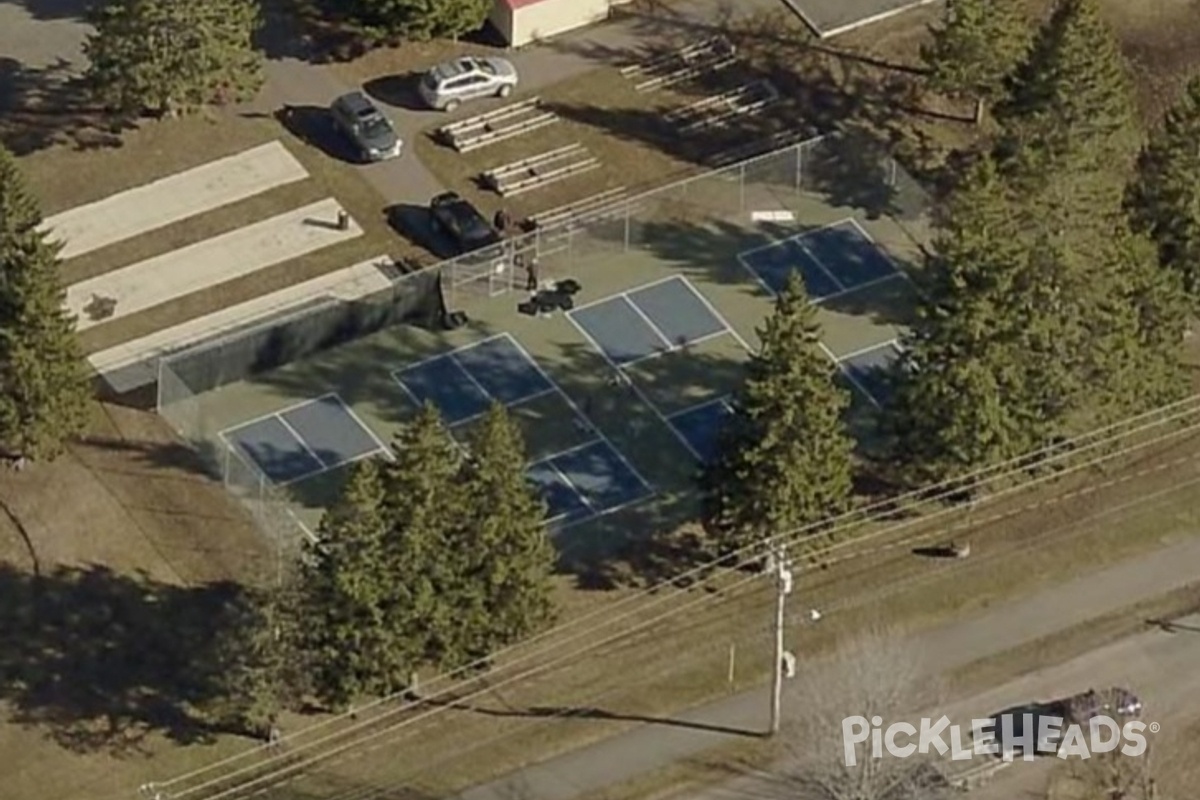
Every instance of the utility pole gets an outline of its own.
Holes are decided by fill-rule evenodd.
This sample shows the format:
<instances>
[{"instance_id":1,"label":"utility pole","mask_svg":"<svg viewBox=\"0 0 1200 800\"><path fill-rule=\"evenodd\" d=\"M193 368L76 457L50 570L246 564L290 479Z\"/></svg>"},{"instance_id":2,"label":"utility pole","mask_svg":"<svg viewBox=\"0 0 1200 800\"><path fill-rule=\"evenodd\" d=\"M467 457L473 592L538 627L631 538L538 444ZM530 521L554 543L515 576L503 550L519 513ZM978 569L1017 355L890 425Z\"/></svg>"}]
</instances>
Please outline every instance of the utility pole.
<instances>
[{"instance_id":1,"label":"utility pole","mask_svg":"<svg viewBox=\"0 0 1200 800\"><path fill-rule=\"evenodd\" d=\"M781 709L783 686L785 672L790 672L794 667L789 669L789 654L785 649L784 631L787 598L792 589L792 575L786 553L786 546L782 542L771 546L770 562L776 583L777 593L774 627L775 631L774 654L774 663L769 734L774 735L779 732L781 721Z\"/></svg>"}]
</instances>

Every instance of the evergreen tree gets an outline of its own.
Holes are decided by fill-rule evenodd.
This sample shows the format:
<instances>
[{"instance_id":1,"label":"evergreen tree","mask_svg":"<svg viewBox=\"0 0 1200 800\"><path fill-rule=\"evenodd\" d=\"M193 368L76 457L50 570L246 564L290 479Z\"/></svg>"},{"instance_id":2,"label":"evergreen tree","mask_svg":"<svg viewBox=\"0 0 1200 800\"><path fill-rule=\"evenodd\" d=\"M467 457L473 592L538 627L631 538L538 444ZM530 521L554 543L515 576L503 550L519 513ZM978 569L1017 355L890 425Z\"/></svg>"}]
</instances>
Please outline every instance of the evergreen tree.
<instances>
[{"instance_id":1,"label":"evergreen tree","mask_svg":"<svg viewBox=\"0 0 1200 800\"><path fill-rule=\"evenodd\" d=\"M1200 74L1189 82L1182 98L1167 114L1163 125L1153 133L1138 162L1137 176L1128 193L1128 210L1135 229L1150 235L1157 246L1158 261L1164 267L1178 273L1187 292L1196 303L1200 303L1200 145Z\"/></svg>"},{"instance_id":2,"label":"evergreen tree","mask_svg":"<svg viewBox=\"0 0 1200 800\"><path fill-rule=\"evenodd\" d=\"M0 444L10 452L35 460L52 459L62 452L66 441L82 432L86 424L89 400L88 380L71 317L63 309L65 294L58 271L59 246L38 229L42 220L37 203L25 185L13 155L0 146Z\"/></svg>"},{"instance_id":3,"label":"evergreen tree","mask_svg":"<svg viewBox=\"0 0 1200 800\"><path fill-rule=\"evenodd\" d=\"M419 661L419 653L390 625L389 613L395 594L393 576L389 574L387 559L388 541L392 533L385 510L385 490L381 464L375 460L364 460L355 465L337 502L326 513L302 563L301 582L304 615L310 621L305 632L304 649L312 656L314 692L324 701L336 707L344 706L359 695L387 693L400 685Z\"/></svg>"},{"instance_id":4,"label":"evergreen tree","mask_svg":"<svg viewBox=\"0 0 1200 800\"><path fill-rule=\"evenodd\" d=\"M304 649L304 621L301 616L302 598L294 581L290 580L278 586L248 591L237 599L233 623L223 642L222 674L225 681L224 709L217 709L226 724L240 728L245 735L262 736L268 734L273 720L283 711L296 709L300 701L311 688L311 665Z\"/></svg>"},{"instance_id":5,"label":"evergreen tree","mask_svg":"<svg viewBox=\"0 0 1200 800\"><path fill-rule=\"evenodd\" d=\"M718 550L726 554L776 534L820 521L845 511L851 498L853 443L845 430L843 416L850 403L847 393L835 380L836 368L820 347L821 330L800 278L794 275L759 334L762 347L749 363L747 379L733 402L734 413L725 428L720 458L703 475L705 515Z\"/></svg>"},{"instance_id":6,"label":"evergreen tree","mask_svg":"<svg viewBox=\"0 0 1200 800\"><path fill-rule=\"evenodd\" d=\"M482 28L492 6L491 0L352 0L347 10L350 17L359 22L370 35L380 40L395 40L422 41L437 38L456 38Z\"/></svg>"},{"instance_id":7,"label":"evergreen tree","mask_svg":"<svg viewBox=\"0 0 1200 800\"><path fill-rule=\"evenodd\" d=\"M260 23L259 6L254 0L205 0L201 2L178 2L174 0L108 0L97 5L88 17L95 29L84 47L89 61L87 76L99 100L110 109L127 114L172 114L194 110L208 104L224 104L251 99L263 83L263 56L254 48L253 37Z\"/></svg>"},{"instance_id":8,"label":"evergreen tree","mask_svg":"<svg viewBox=\"0 0 1200 800\"><path fill-rule=\"evenodd\" d=\"M1007 100L997 108L997 116L1005 127L1002 149L1026 175L1040 175L1046 180L1060 180L1081 173L1077 180L1090 180L1095 172L1116 176L1121 183L1120 165L1130 159L1136 149L1137 133L1132 81L1115 33L1100 15L1097 0L1059 0L1052 14L1036 35L1028 56L1015 73Z\"/></svg>"},{"instance_id":9,"label":"evergreen tree","mask_svg":"<svg viewBox=\"0 0 1200 800\"><path fill-rule=\"evenodd\" d=\"M444 665L454 657L447 643L457 641L457 632L463 625L457 603L466 593L457 541L469 516L461 477L463 466L462 454L433 405L426 404L414 420L405 425L396 436L393 460L385 465L383 487L385 495L384 512L391 525L385 552L385 568L393 590L383 615L390 630L403 642L410 660ZM409 675L397 673L394 678L406 680Z\"/></svg>"},{"instance_id":10,"label":"evergreen tree","mask_svg":"<svg viewBox=\"0 0 1200 800\"><path fill-rule=\"evenodd\" d=\"M1181 398L1189 391L1189 383L1181 359L1181 346L1188 323L1189 302L1178 273L1162 270L1157 264L1153 242L1130 230L1126 222L1121 219L1106 238L1107 248L1099 267L1105 272L1107 289L1088 316L1088 335L1093 344L1089 350L1091 375L1085 379L1091 387L1104 389L1097 422L1103 423L1145 411Z\"/></svg>"},{"instance_id":11,"label":"evergreen tree","mask_svg":"<svg viewBox=\"0 0 1200 800\"><path fill-rule=\"evenodd\" d=\"M922 56L930 72L929 77L932 88L951 96L976 98L975 122L982 122L987 104L1004 94L1004 81L1015 68L1028 47L1030 35L1027 21L1015 3L989 0L947 0L940 25L932 29L932 42L922 48Z\"/></svg>"},{"instance_id":12,"label":"evergreen tree","mask_svg":"<svg viewBox=\"0 0 1200 800\"><path fill-rule=\"evenodd\" d=\"M464 470L462 482L466 492L467 516L452 549L459 559L458 573L463 593L454 603L460 622L445 650L449 664L455 665L477 660L542 628L553 619L552 578L556 557L544 527L546 507L526 478L527 460L520 432L502 405L494 405L471 441L471 457Z\"/></svg>"},{"instance_id":13,"label":"evergreen tree","mask_svg":"<svg viewBox=\"0 0 1200 800\"><path fill-rule=\"evenodd\" d=\"M904 338L904 368L899 372L896 398L888 416L897 460L916 483L954 478L986 465L1002 462L1024 452L1047 435L1053 422L1045 415L1049 387L1061 387L1071 379L1065 364L1033 356L1042 332L1055 327L1045 304L1033 293L1045 291L1047 284L1031 277L1027 245L1016 200L991 161L977 163L939 213L933 253L922 275L923 288L917 321Z\"/></svg>"}]
</instances>

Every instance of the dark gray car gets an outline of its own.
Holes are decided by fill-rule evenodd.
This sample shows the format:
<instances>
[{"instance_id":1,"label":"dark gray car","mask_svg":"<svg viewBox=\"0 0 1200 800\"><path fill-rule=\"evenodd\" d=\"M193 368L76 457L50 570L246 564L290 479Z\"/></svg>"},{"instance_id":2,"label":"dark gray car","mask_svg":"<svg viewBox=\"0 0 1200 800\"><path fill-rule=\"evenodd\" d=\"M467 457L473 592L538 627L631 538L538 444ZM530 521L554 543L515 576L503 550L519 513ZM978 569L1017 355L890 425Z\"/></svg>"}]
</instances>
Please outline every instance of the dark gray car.
<instances>
[{"instance_id":1,"label":"dark gray car","mask_svg":"<svg viewBox=\"0 0 1200 800\"><path fill-rule=\"evenodd\" d=\"M362 92L351 92L336 99L330 109L335 124L351 141L363 161L380 161L400 156L402 144L391 122Z\"/></svg>"}]
</instances>

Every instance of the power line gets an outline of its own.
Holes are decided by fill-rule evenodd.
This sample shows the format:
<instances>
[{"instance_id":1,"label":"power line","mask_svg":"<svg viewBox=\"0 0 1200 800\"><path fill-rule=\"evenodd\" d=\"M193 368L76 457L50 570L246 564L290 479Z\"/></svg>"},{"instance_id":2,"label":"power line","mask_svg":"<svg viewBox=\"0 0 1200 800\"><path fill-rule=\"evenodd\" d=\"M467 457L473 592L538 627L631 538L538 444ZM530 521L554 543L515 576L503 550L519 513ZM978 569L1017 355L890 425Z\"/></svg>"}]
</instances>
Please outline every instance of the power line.
<instances>
[{"instance_id":1,"label":"power line","mask_svg":"<svg viewBox=\"0 0 1200 800\"><path fill-rule=\"evenodd\" d=\"M776 541L798 540L822 527L827 535L875 521L905 501L932 504L966 487L978 487L1003 478L1025 473L1035 466L1052 465L1091 449L1106 447L1140 432L1181 420L1200 411L1200 396L1192 397L1088 432L999 465L983 469L964 477L852 511L831 521L843 524L828 528L830 522L803 528L774 537ZM503 650L498 656L553 638L573 628L584 628L584 634L593 634L595 617L610 617L602 624L611 625L674 599L675 595L668 594L656 598L652 594L677 585L688 578L694 578L700 586L731 573L727 571L712 572L719 565L710 562L624 599L607 607L575 619L531 639ZM286 760L291 762L284 770L305 766L305 761L296 762L296 752L286 756L274 755L265 763L249 765L167 796L184 798L246 773L270 766L270 760ZM841 548L860 545L864 541L918 524L924 524L946 514L959 512L958 508L941 508L932 514L859 537L843 540L816 551L813 555L826 555ZM383 718L407 711L461 687L451 684L429 698L385 711L380 718L366 721L302 745L302 749L312 749L378 722ZM155 786L162 790L262 753L262 747L254 751L229 758ZM594 649L594 645L553 660L527 673L518 673L501 684L527 677ZM1150 445L1143 444L1109 453L1098 459L1074 467L1070 471L1087 468ZM758 547L739 550L737 567L746 566L758 561ZM543 655L540 650L535 649L498 668L499 673ZM288 738L293 741L301 735L325 728L352 715L346 714L312 726ZM1026 490L1044 479L1032 479L986 498L990 502L1015 490ZM677 613L677 609L616 635L620 638ZM396 701L392 695L355 711L359 713ZM451 680L465 672L466 668L433 679L434 685ZM648 598L651 600L630 612L613 616L613 612ZM1152 444L1169 437L1180 436L1198 427L1193 425L1156 440ZM409 725L427 717L428 713L397 723L395 727ZM312 757L312 764L344 750L345 746L333 752ZM1048 476L1044 480L1059 480L1066 472ZM476 678L461 681L462 686L470 685ZM564 642L554 642L555 649L561 649ZM744 581L736 581L733 586L738 586Z\"/></svg>"},{"instance_id":2,"label":"power line","mask_svg":"<svg viewBox=\"0 0 1200 800\"><path fill-rule=\"evenodd\" d=\"M432 762L424 762L418 770L404 773L406 780L390 782L385 785L358 788L326 798L326 800L375 800L391 790L400 788L413 776L428 773L450 760L461 761L489 745L508 739L513 735L510 731L505 731L482 740L473 739L465 747ZM1200 475L1147 495L1143 495L1116 507L1082 519L1072 519L1060 528L1077 527L1081 529L1067 537L1058 537L1054 541L1061 542L1093 533L1082 524L1149 503L1188 487L1200 484ZM586 714L588 710L575 708L531 719L531 724L549 725ZM575 701L576 705L586 704L590 706L628 688L627 684L621 683ZM964 566L963 562L948 562L948 566L932 575L925 573L915 581L907 578L889 582L886 587L894 590L900 586L931 579L944 574L950 569ZM875 594L867 596L856 594L829 608L838 610L870 603ZM980 564L1010 556L1011 548L988 553L968 564L969 568L977 568ZM764 624L749 632L756 644L766 644L771 627ZM721 662L725 656L721 651L713 651L713 657L704 662ZM693 662L679 664L694 674L697 665Z\"/></svg>"}]
</instances>

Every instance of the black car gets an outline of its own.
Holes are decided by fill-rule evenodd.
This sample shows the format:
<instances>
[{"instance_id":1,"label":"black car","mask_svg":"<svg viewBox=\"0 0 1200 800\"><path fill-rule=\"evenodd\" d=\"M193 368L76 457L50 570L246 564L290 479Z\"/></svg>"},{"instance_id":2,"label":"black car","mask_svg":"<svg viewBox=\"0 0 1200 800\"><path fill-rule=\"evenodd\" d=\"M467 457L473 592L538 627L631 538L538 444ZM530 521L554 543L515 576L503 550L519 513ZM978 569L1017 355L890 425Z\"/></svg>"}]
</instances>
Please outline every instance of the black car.
<instances>
[{"instance_id":1,"label":"black car","mask_svg":"<svg viewBox=\"0 0 1200 800\"><path fill-rule=\"evenodd\" d=\"M454 192L447 192L436 196L430 202L432 225L436 233L443 233L453 240L457 248L464 253L500 244L501 236L472 204Z\"/></svg>"},{"instance_id":2,"label":"black car","mask_svg":"<svg viewBox=\"0 0 1200 800\"><path fill-rule=\"evenodd\" d=\"M331 107L331 114L335 124L353 143L363 161L380 161L400 156L402 144L390 120L361 92L351 92L336 99Z\"/></svg>"}]
</instances>

